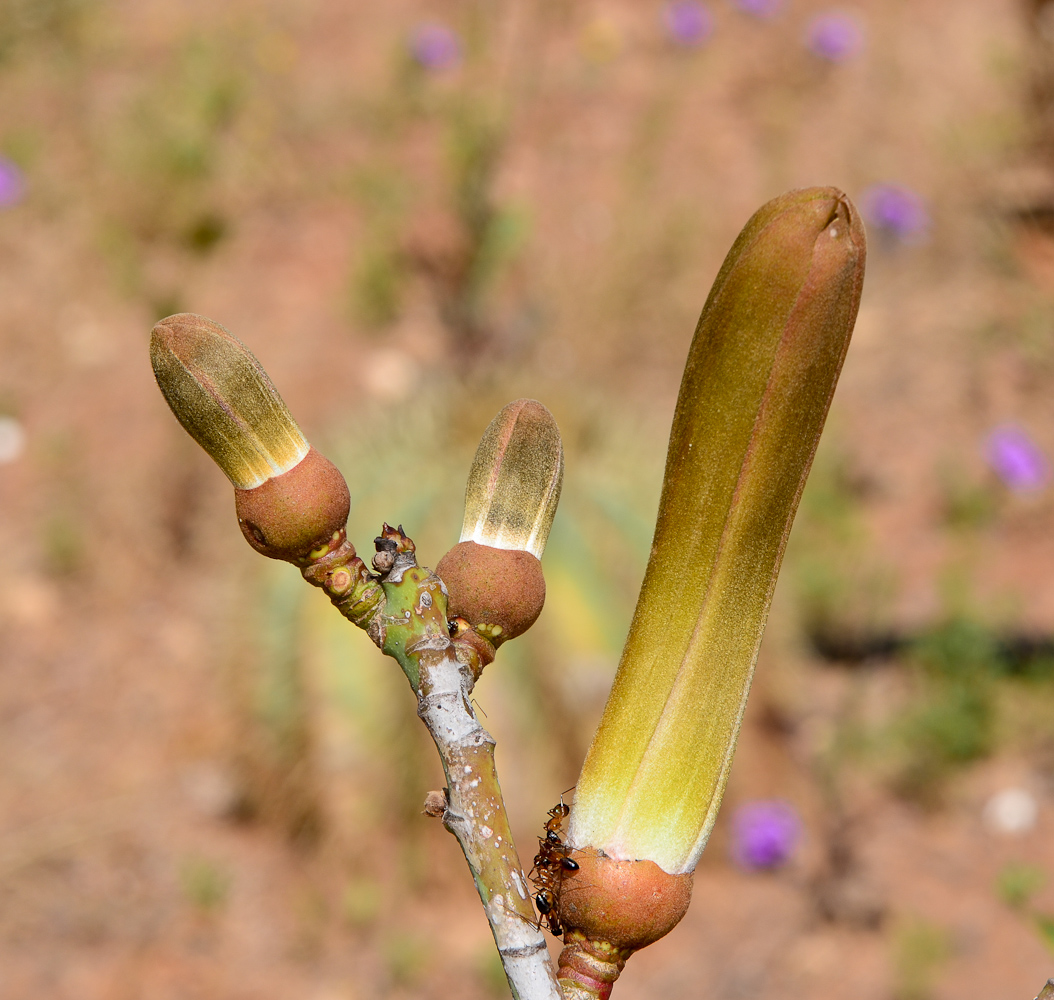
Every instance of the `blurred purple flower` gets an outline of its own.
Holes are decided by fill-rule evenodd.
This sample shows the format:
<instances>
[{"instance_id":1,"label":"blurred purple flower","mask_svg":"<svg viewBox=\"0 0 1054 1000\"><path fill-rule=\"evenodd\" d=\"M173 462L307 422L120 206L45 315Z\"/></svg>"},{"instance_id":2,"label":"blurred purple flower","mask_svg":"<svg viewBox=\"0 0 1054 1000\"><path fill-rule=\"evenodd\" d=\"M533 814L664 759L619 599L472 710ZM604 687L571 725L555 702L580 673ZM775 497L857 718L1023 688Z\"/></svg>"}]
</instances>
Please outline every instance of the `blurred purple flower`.
<instances>
[{"instance_id":1,"label":"blurred purple flower","mask_svg":"<svg viewBox=\"0 0 1054 1000\"><path fill-rule=\"evenodd\" d=\"M896 237L903 242L921 242L926 238L930 225L930 217L923 199L911 189L897 184L880 183L871 186L862 194L861 203L865 219L874 227Z\"/></svg>"},{"instance_id":2,"label":"blurred purple flower","mask_svg":"<svg viewBox=\"0 0 1054 1000\"><path fill-rule=\"evenodd\" d=\"M796 811L789 803L781 800L759 800L740 805L733 817L732 846L731 851L734 861L745 870L756 870L776 868L788 861L796 846L800 835L801 824Z\"/></svg>"},{"instance_id":3,"label":"blurred purple flower","mask_svg":"<svg viewBox=\"0 0 1054 1000\"><path fill-rule=\"evenodd\" d=\"M784 0L732 0L733 4L740 10L744 12L760 18L772 17L779 12L783 5Z\"/></svg>"},{"instance_id":4,"label":"blurred purple flower","mask_svg":"<svg viewBox=\"0 0 1054 1000\"><path fill-rule=\"evenodd\" d=\"M668 3L665 8L664 19L668 31L673 40L681 45L690 46L701 44L708 38L713 29L713 19L709 11L704 5L693 0L680 0L680 2Z\"/></svg>"},{"instance_id":5,"label":"blurred purple flower","mask_svg":"<svg viewBox=\"0 0 1054 1000\"><path fill-rule=\"evenodd\" d=\"M809 48L815 55L832 62L843 62L855 56L862 48L864 39L862 25L856 17L847 13L835 11L817 15L810 23L807 30L806 41Z\"/></svg>"},{"instance_id":6,"label":"blurred purple flower","mask_svg":"<svg viewBox=\"0 0 1054 1000\"><path fill-rule=\"evenodd\" d=\"M7 207L17 204L22 199L25 189L25 182L21 171L12 161L0 156L0 208Z\"/></svg>"},{"instance_id":7,"label":"blurred purple flower","mask_svg":"<svg viewBox=\"0 0 1054 1000\"><path fill-rule=\"evenodd\" d=\"M412 34L409 47L413 59L424 68L438 71L453 68L461 62L462 48L460 39L450 28L438 23L425 23L415 28Z\"/></svg>"},{"instance_id":8,"label":"blurred purple flower","mask_svg":"<svg viewBox=\"0 0 1054 1000\"><path fill-rule=\"evenodd\" d=\"M987 436L985 449L988 462L1006 486L1014 492L1032 492L1044 488L1051 480L1051 466L1045 455L1022 427L1008 424L995 429Z\"/></svg>"}]
</instances>

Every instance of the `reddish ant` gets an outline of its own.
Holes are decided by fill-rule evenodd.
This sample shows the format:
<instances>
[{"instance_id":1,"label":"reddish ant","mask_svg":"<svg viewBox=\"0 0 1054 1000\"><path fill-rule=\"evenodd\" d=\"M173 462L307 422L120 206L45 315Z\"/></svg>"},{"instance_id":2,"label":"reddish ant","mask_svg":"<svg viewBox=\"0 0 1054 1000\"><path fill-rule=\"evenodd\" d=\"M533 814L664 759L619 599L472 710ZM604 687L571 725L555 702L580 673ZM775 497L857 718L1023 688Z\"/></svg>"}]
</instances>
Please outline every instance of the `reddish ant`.
<instances>
[{"instance_id":1,"label":"reddish ant","mask_svg":"<svg viewBox=\"0 0 1054 1000\"><path fill-rule=\"evenodd\" d=\"M571 848L563 842L561 835L562 824L570 812L570 808L562 801L548 812L549 818L545 824L545 838L539 838L539 851L534 860L534 865L529 876L538 890L535 896L535 903L540 915L539 926L543 923L550 932L558 937L562 935L563 929L557 913L561 883L565 873L579 871L579 865L569 856Z\"/></svg>"}]
</instances>

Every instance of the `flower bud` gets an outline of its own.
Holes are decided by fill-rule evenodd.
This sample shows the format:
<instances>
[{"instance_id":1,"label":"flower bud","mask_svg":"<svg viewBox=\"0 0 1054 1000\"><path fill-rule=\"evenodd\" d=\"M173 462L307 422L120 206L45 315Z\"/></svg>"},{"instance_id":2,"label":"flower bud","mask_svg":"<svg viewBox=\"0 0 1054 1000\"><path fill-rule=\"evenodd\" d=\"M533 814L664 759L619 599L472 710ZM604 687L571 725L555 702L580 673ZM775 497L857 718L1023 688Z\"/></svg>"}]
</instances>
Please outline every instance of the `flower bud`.
<instances>
[{"instance_id":1,"label":"flower bud","mask_svg":"<svg viewBox=\"0 0 1054 1000\"><path fill-rule=\"evenodd\" d=\"M854 326L863 278L866 240L856 212L842 192L831 187L790 192L760 208L735 241L710 292L690 349L674 417L657 525L645 578L613 688L578 781L567 840L575 849L595 848L618 860L651 860L671 876L693 871L714 823L727 776L784 547Z\"/></svg>"},{"instance_id":2,"label":"flower bud","mask_svg":"<svg viewBox=\"0 0 1054 1000\"><path fill-rule=\"evenodd\" d=\"M495 644L523 633L536 620L544 604L545 588L540 562L559 499L563 470L563 453L559 431L551 413L537 401L520 398L504 407L484 432L471 469L466 490L465 514L460 542L441 559L436 570L449 592L449 615L464 617L477 631Z\"/></svg>"},{"instance_id":3,"label":"flower bud","mask_svg":"<svg viewBox=\"0 0 1054 1000\"><path fill-rule=\"evenodd\" d=\"M151 360L159 388L178 420L219 466L235 487L236 509L243 534L256 550L270 557L304 564L341 541L351 501L341 472L309 445L259 362L238 339L212 320L193 314L176 314L158 322L151 333Z\"/></svg>"}]
</instances>

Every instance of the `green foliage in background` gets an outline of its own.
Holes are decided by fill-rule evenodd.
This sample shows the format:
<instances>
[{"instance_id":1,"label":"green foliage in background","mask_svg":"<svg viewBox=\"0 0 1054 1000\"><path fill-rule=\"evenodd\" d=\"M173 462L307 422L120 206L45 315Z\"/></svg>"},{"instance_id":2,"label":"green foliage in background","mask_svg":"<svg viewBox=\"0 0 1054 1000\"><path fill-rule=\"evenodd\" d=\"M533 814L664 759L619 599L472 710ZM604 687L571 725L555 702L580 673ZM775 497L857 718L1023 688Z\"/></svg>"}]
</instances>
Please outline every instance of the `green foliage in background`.
<instances>
[{"instance_id":1,"label":"green foliage in background","mask_svg":"<svg viewBox=\"0 0 1054 1000\"><path fill-rule=\"evenodd\" d=\"M226 234L230 225L223 206L223 180L236 147L238 116L243 112L249 78L226 40L191 38L162 63L158 71L145 77L125 110L122 126L102 136L117 176L123 179L119 200L112 201L113 222L134 238L148 241L165 240L196 254L209 253Z\"/></svg>"},{"instance_id":2,"label":"green foliage in background","mask_svg":"<svg viewBox=\"0 0 1054 1000\"><path fill-rule=\"evenodd\" d=\"M911 658L916 697L895 725L897 735L904 745L905 762L895 780L896 789L908 797L931 805L939 795L944 780L956 769L987 755L994 747L996 708L994 684L1004 671L992 632L978 621L967 617L952 617L925 635L915 644Z\"/></svg>"},{"instance_id":3,"label":"green foliage in background","mask_svg":"<svg viewBox=\"0 0 1054 1000\"><path fill-rule=\"evenodd\" d=\"M897 589L895 570L881 559L869 537L864 522L864 507L876 488L866 477L854 473L838 439L837 420L821 441L788 544L786 572L797 603L803 632L816 647L855 648L890 632L891 608Z\"/></svg>"},{"instance_id":4,"label":"green foliage in background","mask_svg":"<svg viewBox=\"0 0 1054 1000\"><path fill-rule=\"evenodd\" d=\"M920 918L911 918L901 923L894 929L892 942L894 974L894 995L897 1000L928 1000L932 996L942 967L952 955L952 949L948 934L944 928Z\"/></svg>"},{"instance_id":5,"label":"green foliage in background","mask_svg":"<svg viewBox=\"0 0 1054 1000\"><path fill-rule=\"evenodd\" d=\"M1017 862L1010 862L1001 869L996 880L996 891L1001 900L1008 906L1016 910L1024 910L1029 904L1033 896L1043 888L1047 881L1046 871L1035 865Z\"/></svg>"},{"instance_id":6,"label":"green foliage in background","mask_svg":"<svg viewBox=\"0 0 1054 1000\"><path fill-rule=\"evenodd\" d=\"M352 319L367 329L384 329L402 316L412 280L422 279L451 338L454 351L467 358L493 343L499 319L497 293L525 245L530 227L527 209L499 197L497 185L510 125L505 107L510 97L498 86L478 87L474 72L487 56L487 17L469 18L468 70L455 83L439 84L401 48L396 52L388 89L359 108L359 122L372 138L370 156L353 171L350 193L365 222L365 232L354 249L350 289ZM438 130L440 155L426 178L415 178L413 165L401 162L399 149L409 138Z\"/></svg>"},{"instance_id":7,"label":"green foliage in background","mask_svg":"<svg viewBox=\"0 0 1054 1000\"><path fill-rule=\"evenodd\" d=\"M61 51L69 52L77 47L90 17L98 5L96 0L0 0L0 66L36 45L55 46Z\"/></svg>"},{"instance_id":8,"label":"green foliage in background","mask_svg":"<svg viewBox=\"0 0 1054 1000\"><path fill-rule=\"evenodd\" d=\"M214 861L203 857L192 857L185 860L180 869L180 883L186 899L202 914L211 914L217 912L225 904L229 894L231 883L231 875Z\"/></svg>"}]
</instances>

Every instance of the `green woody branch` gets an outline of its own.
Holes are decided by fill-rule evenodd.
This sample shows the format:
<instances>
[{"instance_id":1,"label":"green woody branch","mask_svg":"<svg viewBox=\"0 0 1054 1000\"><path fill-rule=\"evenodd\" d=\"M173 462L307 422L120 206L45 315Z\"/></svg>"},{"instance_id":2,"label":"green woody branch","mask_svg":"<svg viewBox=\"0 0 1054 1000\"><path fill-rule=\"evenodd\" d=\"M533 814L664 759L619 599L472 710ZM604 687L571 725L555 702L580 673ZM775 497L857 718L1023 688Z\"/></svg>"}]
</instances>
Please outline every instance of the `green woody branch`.
<instances>
[{"instance_id":1,"label":"green woody branch","mask_svg":"<svg viewBox=\"0 0 1054 1000\"><path fill-rule=\"evenodd\" d=\"M320 560L303 569L306 580L324 589L344 615L366 630L381 649L398 661L418 697L418 713L437 745L447 782L442 814L445 827L457 838L471 870L514 996L527 1000L560 997L542 933L537 925L528 884L514 845L494 763L494 740L476 718L469 699L476 679L494 654L493 647L460 621L452 638L447 618L447 593L438 575L417 565L413 542L399 530L386 526L376 542L375 568L383 571L379 577L367 576L349 544L340 558Z\"/></svg>"}]
</instances>

